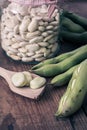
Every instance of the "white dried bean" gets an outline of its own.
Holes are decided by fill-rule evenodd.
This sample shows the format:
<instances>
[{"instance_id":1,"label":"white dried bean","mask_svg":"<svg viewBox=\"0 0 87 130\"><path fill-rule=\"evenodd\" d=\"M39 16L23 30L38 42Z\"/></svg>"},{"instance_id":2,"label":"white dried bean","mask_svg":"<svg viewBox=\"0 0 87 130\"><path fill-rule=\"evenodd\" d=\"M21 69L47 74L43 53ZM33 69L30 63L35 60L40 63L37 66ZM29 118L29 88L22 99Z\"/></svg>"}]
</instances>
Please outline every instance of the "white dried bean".
<instances>
[{"instance_id":1,"label":"white dried bean","mask_svg":"<svg viewBox=\"0 0 87 130\"><path fill-rule=\"evenodd\" d=\"M58 22L56 21L54 21L49 24L51 25L58 26Z\"/></svg>"},{"instance_id":2,"label":"white dried bean","mask_svg":"<svg viewBox=\"0 0 87 130\"><path fill-rule=\"evenodd\" d=\"M36 51L36 54L44 53L48 50L45 48L41 48L40 50Z\"/></svg>"},{"instance_id":3,"label":"white dried bean","mask_svg":"<svg viewBox=\"0 0 87 130\"><path fill-rule=\"evenodd\" d=\"M11 17L15 16L14 15L9 9L7 12L7 17L11 19Z\"/></svg>"},{"instance_id":4,"label":"white dried bean","mask_svg":"<svg viewBox=\"0 0 87 130\"><path fill-rule=\"evenodd\" d=\"M47 47L49 49L51 49L53 46L53 44L52 44Z\"/></svg>"},{"instance_id":5,"label":"white dried bean","mask_svg":"<svg viewBox=\"0 0 87 130\"><path fill-rule=\"evenodd\" d=\"M17 43L14 43L14 45L13 43L11 47L15 49L17 49L21 46Z\"/></svg>"},{"instance_id":6,"label":"white dried bean","mask_svg":"<svg viewBox=\"0 0 87 130\"><path fill-rule=\"evenodd\" d=\"M26 5L22 6L21 6L17 9L18 13L22 15L22 16L26 16L28 13L28 6L24 6Z\"/></svg>"},{"instance_id":7,"label":"white dried bean","mask_svg":"<svg viewBox=\"0 0 87 130\"><path fill-rule=\"evenodd\" d=\"M15 55L8 55L14 60L19 60L17 61L21 60L20 57L19 57Z\"/></svg>"},{"instance_id":8,"label":"white dried bean","mask_svg":"<svg viewBox=\"0 0 87 130\"><path fill-rule=\"evenodd\" d=\"M26 55L30 57L35 55L35 53L33 52L27 52Z\"/></svg>"},{"instance_id":9,"label":"white dried bean","mask_svg":"<svg viewBox=\"0 0 87 130\"><path fill-rule=\"evenodd\" d=\"M11 38L15 35L14 34L13 32L9 32L7 35L8 40L9 39L13 39Z\"/></svg>"},{"instance_id":10,"label":"white dried bean","mask_svg":"<svg viewBox=\"0 0 87 130\"><path fill-rule=\"evenodd\" d=\"M42 17L38 15L39 16L35 15L37 16L34 16L34 19L38 20L38 22L43 19L42 18Z\"/></svg>"},{"instance_id":11,"label":"white dried bean","mask_svg":"<svg viewBox=\"0 0 87 130\"><path fill-rule=\"evenodd\" d=\"M50 30L54 28L52 25L50 25L45 28L48 30Z\"/></svg>"},{"instance_id":12,"label":"white dried bean","mask_svg":"<svg viewBox=\"0 0 87 130\"><path fill-rule=\"evenodd\" d=\"M22 33L21 36L21 37L24 41L28 41L28 39L26 37L26 33Z\"/></svg>"},{"instance_id":13,"label":"white dried bean","mask_svg":"<svg viewBox=\"0 0 87 130\"><path fill-rule=\"evenodd\" d=\"M22 60L24 62L30 62L34 60L33 58L29 57L23 57Z\"/></svg>"},{"instance_id":14,"label":"white dried bean","mask_svg":"<svg viewBox=\"0 0 87 130\"><path fill-rule=\"evenodd\" d=\"M37 30L38 26L38 20L36 19L32 19L32 20L29 25L28 27L28 31L33 32Z\"/></svg>"},{"instance_id":15,"label":"white dried bean","mask_svg":"<svg viewBox=\"0 0 87 130\"><path fill-rule=\"evenodd\" d=\"M44 25L45 27L49 25L49 23L48 22L44 22Z\"/></svg>"},{"instance_id":16,"label":"white dried bean","mask_svg":"<svg viewBox=\"0 0 87 130\"><path fill-rule=\"evenodd\" d=\"M41 36L37 36L39 37L36 37L30 40L29 42L30 44L35 43L37 43L43 41L43 37Z\"/></svg>"},{"instance_id":17,"label":"white dried bean","mask_svg":"<svg viewBox=\"0 0 87 130\"><path fill-rule=\"evenodd\" d=\"M5 45L9 46L13 44L12 40L8 39L4 39L3 42Z\"/></svg>"},{"instance_id":18,"label":"white dried bean","mask_svg":"<svg viewBox=\"0 0 87 130\"><path fill-rule=\"evenodd\" d=\"M56 26L52 29L55 31L59 30L58 29L58 26Z\"/></svg>"},{"instance_id":19,"label":"white dried bean","mask_svg":"<svg viewBox=\"0 0 87 130\"><path fill-rule=\"evenodd\" d=\"M53 53L49 54L50 55L46 58L52 58L54 55L54 53Z\"/></svg>"},{"instance_id":20,"label":"white dried bean","mask_svg":"<svg viewBox=\"0 0 87 130\"><path fill-rule=\"evenodd\" d=\"M1 35L2 39L8 39L6 34L2 34L1 32Z\"/></svg>"},{"instance_id":21,"label":"white dried bean","mask_svg":"<svg viewBox=\"0 0 87 130\"><path fill-rule=\"evenodd\" d=\"M11 40L13 41L11 42L18 42L18 40L17 39L13 37Z\"/></svg>"},{"instance_id":22,"label":"white dried bean","mask_svg":"<svg viewBox=\"0 0 87 130\"><path fill-rule=\"evenodd\" d=\"M20 52L16 54L18 55L16 56L22 57L20 58L25 57L26 57L26 54Z\"/></svg>"},{"instance_id":23,"label":"white dried bean","mask_svg":"<svg viewBox=\"0 0 87 130\"><path fill-rule=\"evenodd\" d=\"M48 6L46 5L42 5L41 7L41 11L40 9L41 13L46 13L47 15L48 10Z\"/></svg>"},{"instance_id":24,"label":"white dried bean","mask_svg":"<svg viewBox=\"0 0 87 130\"><path fill-rule=\"evenodd\" d=\"M8 50L13 52L16 53L18 52L18 50L13 48L9 46L8 49Z\"/></svg>"},{"instance_id":25,"label":"white dried bean","mask_svg":"<svg viewBox=\"0 0 87 130\"><path fill-rule=\"evenodd\" d=\"M26 48L28 50L30 51L28 52L34 52L40 49L39 45L37 44L29 44L31 45L26 45L25 49Z\"/></svg>"},{"instance_id":26,"label":"white dried bean","mask_svg":"<svg viewBox=\"0 0 87 130\"><path fill-rule=\"evenodd\" d=\"M22 21L23 20L23 16L18 13L17 12L16 16L19 21Z\"/></svg>"},{"instance_id":27,"label":"white dried bean","mask_svg":"<svg viewBox=\"0 0 87 130\"><path fill-rule=\"evenodd\" d=\"M16 25L14 28L14 34L18 34L19 32L19 25Z\"/></svg>"},{"instance_id":28,"label":"white dried bean","mask_svg":"<svg viewBox=\"0 0 87 130\"><path fill-rule=\"evenodd\" d=\"M45 31L45 27L44 26L40 26L39 25L38 30L42 32Z\"/></svg>"},{"instance_id":29,"label":"white dried bean","mask_svg":"<svg viewBox=\"0 0 87 130\"><path fill-rule=\"evenodd\" d=\"M49 22L54 21L54 18L44 17L43 16L43 20L46 22Z\"/></svg>"},{"instance_id":30,"label":"white dried bean","mask_svg":"<svg viewBox=\"0 0 87 130\"><path fill-rule=\"evenodd\" d=\"M33 58L37 59L35 58L40 58L44 56L44 54L37 54L31 57Z\"/></svg>"},{"instance_id":31,"label":"white dried bean","mask_svg":"<svg viewBox=\"0 0 87 130\"><path fill-rule=\"evenodd\" d=\"M11 20L9 19L7 19L5 23L6 27L12 29L13 28L13 24L9 24L11 23Z\"/></svg>"},{"instance_id":32,"label":"white dried bean","mask_svg":"<svg viewBox=\"0 0 87 130\"><path fill-rule=\"evenodd\" d=\"M29 14L30 12L30 15L34 17L34 15L35 17L37 13L34 8L31 8Z\"/></svg>"},{"instance_id":33,"label":"white dried bean","mask_svg":"<svg viewBox=\"0 0 87 130\"><path fill-rule=\"evenodd\" d=\"M43 37L47 37L48 35L48 33L47 32L43 32L42 35Z\"/></svg>"},{"instance_id":34,"label":"white dried bean","mask_svg":"<svg viewBox=\"0 0 87 130\"><path fill-rule=\"evenodd\" d=\"M57 13L57 16L56 14L55 18L59 24L59 13Z\"/></svg>"},{"instance_id":35,"label":"white dried bean","mask_svg":"<svg viewBox=\"0 0 87 130\"><path fill-rule=\"evenodd\" d=\"M19 46L22 47L29 44L29 42L21 42L20 41Z\"/></svg>"},{"instance_id":36,"label":"white dried bean","mask_svg":"<svg viewBox=\"0 0 87 130\"><path fill-rule=\"evenodd\" d=\"M47 32L49 36L49 34L53 34L55 33L51 30L48 30Z\"/></svg>"},{"instance_id":37,"label":"white dried bean","mask_svg":"<svg viewBox=\"0 0 87 130\"><path fill-rule=\"evenodd\" d=\"M54 52L58 49L59 45L58 47L58 43L54 43L56 44L53 46L51 51Z\"/></svg>"},{"instance_id":38,"label":"white dried bean","mask_svg":"<svg viewBox=\"0 0 87 130\"><path fill-rule=\"evenodd\" d=\"M50 39L54 37L53 33L52 35L50 35L43 39L45 40L42 41L46 42L50 40Z\"/></svg>"},{"instance_id":39,"label":"white dried bean","mask_svg":"<svg viewBox=\"0 0 87 130\"><path fill-rule=\"evenodd\" d=\"M49 46L49 43L47 42L39 42L38 44L43 47L45 47Z\"/></svg>"},{"instance_id":40,"label":"white dried bean","mask_svg":"<svg viewBox=\"0 0 87 130\"><path fill-rule=\"evenodd\" d=\"M48 57L51 51L49 50L51 49L46 49L48 50L44 53L44 57Z\"/></svg>"},{"instance_id":41,"label":"white dried bean","mask_svg":"<svg viewBox=\"0 0 87 130\"><path fill-rule=\"evenodd\" d=\"M58 11L58 9L55 9L51 17L55 17L57 15Z\"/></svg>"},{"instance_id":42,"label":"white dried bean","mask_svg":"<svg viewBox=\"0 0 87 130\"><path fill-rule=\"evenodd\" d=\"M16 39L16 41L23 41L23 39L20 35L16 35L14 34L15 39L14 40Z\"/></svg>"},{"instance_id":43,"label":"white dried bean","mask_svg":"<svg viewBox=\"0 0 87 130\"><path fill-rule=\"evenodd\" d=\"M9 28L14 28L18 23L19 25L19 22L17 18L15 17L17 16L13 16L11 19L7 19L6 22L6 26ZM10 23L11 23L11 24L10 25Z\"/></svg>"},{"instance_id":44,"label":"white dried bean","mask_svg":"<svg viewBox=\"0 0 87 130\"><path fill-rule=\"evenodd\" d=\"M42 26L44 25L44 22L43 21L39 21L39 25Z\"/></svg>"},{"instance_id":45,"label":"white dried bean","mask_svg":"<svg viewBox=\"0 0 87 130\"><path fill-rule=\"evenodd\" d=\"M20 48L19 47L18 51L24 53L28 52L27 51L24 47Z\"/></svg>"},{"instance_id":46,"label":"white dried bean","mask_svg":"<svg viewBox=\"0 0 87 130\"><path fill-rule=\"evenodd\" d=\"M36 32L29 33L29 31L26 35L26 38L29 39L30 39L36 36L38 36L42 33L39 31L34 31Z\"/></svg>"},{"instance_id":47,"label":"white dried bean","mask_svg":"<svg viewBox=\"0 0 87 130\"><path fill-rule=\"evenodd\" d=\"M48 41L50 44L56 43L54 42L57 42L58 38L58 37L59 36L55 36Z\"/></svg>"},{"instance_id":48,"label":"white dried bean","mask_svg":"<svg viewBox=\"0 0 87 130\"><path fill-rule=\"evenodd\" d=\"M15 55L15 53L11 51L7 51L7 55L10 56L11 55Z\"/></svg>"},{"instance_id":49,"label":"white dried bean","mask_svg":"<svg viewBox=\"0 0 87 130\"><path fill-rule=\"evenodd\" d=\"M40 57L42 58L35 58L35 61L42 61L46 59L45 57Z\"/></svg>"},{"instance_id":50,"label":"white dried bean","mask_svg":"<svg viewBox=\"0 0 87 130\"><path fill-rule=\"evenodd\" d=\"M21 33L27 31L29 23L30 23L30 21L29 17L26 17L25 15L24 19L23 19L21 24L19 28L20 32Z\"/></svg>"},{"instance_id":51,"label":"white dried bean","mask_svg":"<svg viewBox=\"0 0 87 130\"><path fill-rule=\"evenodd\" d=\"M8 47L2 42L2 45L1 46L3 49L4 50L7 52L8 51Z\"/></svg>"},{"instance_id":52,"label":"white dried bean","mask_svg":"<svg viewBox=\"0 0 87 130\"><path fill-rule=\"evenodd\" d=\"M8 28L7 25L4 29L8 32L12 32L14 30L10 28Z\"/></svg>"}]
</instances>

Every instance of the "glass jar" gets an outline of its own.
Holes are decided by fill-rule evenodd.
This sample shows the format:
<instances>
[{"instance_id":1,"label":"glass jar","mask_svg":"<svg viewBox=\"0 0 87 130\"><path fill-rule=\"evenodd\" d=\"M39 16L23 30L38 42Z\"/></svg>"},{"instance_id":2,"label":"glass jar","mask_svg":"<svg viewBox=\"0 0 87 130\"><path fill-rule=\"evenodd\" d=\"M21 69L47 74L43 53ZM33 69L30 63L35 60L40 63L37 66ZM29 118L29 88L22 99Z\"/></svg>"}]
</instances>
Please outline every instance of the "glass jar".
<instances>
[{"instance_id":1,"label":"glass jar","mask_svg":"<svg viewBox=\"0 0 87 130\"><path fill-rule=\"evenodd\" d=\"M10 2L8 6L7 7L3 9L3 13L1 19L1 41L2 39L1 45L3 49L9 57L13 59L14 60L20 60L24 62L39 62L48 58L50 58L54 56L58 53L59 48L58 39L59 18L59 14L58 10L57 1L55 0L39 0L41 1L35 0L36 1L30 0L18 0L20 1L14 0L9 0Z\"/></svg>"}]
</instances>

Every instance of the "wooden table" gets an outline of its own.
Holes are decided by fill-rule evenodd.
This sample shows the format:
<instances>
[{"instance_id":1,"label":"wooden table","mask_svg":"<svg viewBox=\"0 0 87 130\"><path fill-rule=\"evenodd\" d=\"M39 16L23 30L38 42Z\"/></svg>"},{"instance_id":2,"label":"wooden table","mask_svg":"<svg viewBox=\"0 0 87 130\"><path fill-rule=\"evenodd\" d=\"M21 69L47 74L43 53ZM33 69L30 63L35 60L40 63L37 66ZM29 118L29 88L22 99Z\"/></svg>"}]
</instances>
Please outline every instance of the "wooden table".
<instances>
[{"instance_id":1,"label":"wooden table","mask_svg":"<svg viewBox=\"0 0 87 130\"><path fill-rule=\"evenodd\" d=\"M0 130L87 130L87 98L85 98L83 105L79 111L72 116L68 118L64 119L58 119L57 121L54 115L57 110L57 107L60 99L63 94L65 91L67 86L62 86L61 88L55 89L50 89L50 86L46 86L46 90L40 100L37 100L37 101L26 98L25 98L14 93L10 90L7 83L4 79L0 77ZM0 66L5 68L9 70L18 71L29 70L32 66L32 65L21 63L16 62L7 57L1 48L0 49ZM86 10L87 5L84 1L83 3L70 3L62 4L62 7L66 9L74 10L74 11L79 13L82 15L87 17L87 8ZM74 49L78 47L77 45L73 45L69 43L61 43L61 49L60 53L63 53ZM47 80L50 81L50 80L51 79ZM80 11L81 9L81 13Z\"/></svg>"}]
</instances>

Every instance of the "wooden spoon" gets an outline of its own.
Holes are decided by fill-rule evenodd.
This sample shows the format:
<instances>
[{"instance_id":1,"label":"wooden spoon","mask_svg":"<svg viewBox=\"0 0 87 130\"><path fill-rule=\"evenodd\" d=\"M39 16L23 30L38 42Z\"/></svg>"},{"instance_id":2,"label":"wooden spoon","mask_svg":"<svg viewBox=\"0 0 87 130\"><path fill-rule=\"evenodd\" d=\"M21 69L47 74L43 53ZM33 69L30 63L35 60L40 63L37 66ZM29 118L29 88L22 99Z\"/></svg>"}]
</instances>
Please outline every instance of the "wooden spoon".
<instances>
[{"instance_id":1,"label":"wooden spoon","mask_svg":"<svg viewBox=\"0 0 87 130\"><path fill-rule=\"evenodd\" d=\"M17 72L7 70L1 67L0 68L0 76L4 78L7 82L10 88L13 92L28 98L35 99L36 99L44 92L45 86L45 85L40 88L36 89L32 89L28 87L18 88L14 86L11 80L11 78L13 75L14 74ZM38 75L31 73L31 74L33 78L37 76L38 76Z\"/></svg>"}]
</instances>

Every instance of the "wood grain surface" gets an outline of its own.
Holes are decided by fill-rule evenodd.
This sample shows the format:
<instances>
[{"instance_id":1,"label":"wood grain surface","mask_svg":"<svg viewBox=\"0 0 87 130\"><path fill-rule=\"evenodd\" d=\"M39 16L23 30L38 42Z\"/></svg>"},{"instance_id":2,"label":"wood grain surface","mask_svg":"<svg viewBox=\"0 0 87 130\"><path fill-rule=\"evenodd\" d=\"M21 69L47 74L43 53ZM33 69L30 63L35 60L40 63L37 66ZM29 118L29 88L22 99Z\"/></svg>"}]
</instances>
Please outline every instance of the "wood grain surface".
<instances>
[{"instance_id":1,"label":"wood grain surface","mask_svg":"<svg viewBox=\"0 0 87 130\"><path fill-rule=\"evenodd\" d=\"M87 130L87 97L86 97L82 107L80 110L70 117L65 119L56 119L54 116L55 112L56 112L59 101L61 97L65 91L67 86L62 86L61 88L55 89L51 89L50 87L52 86L46 86L46 90L42 96L39 100L31 100L18 95L11 92L6 81L2 78L0 76L0 130ZM3 67L9 70L19 71L28 70L32 67L32 65L14 61L5 55L4 51L3 51L0 46L0 67ZM78 13L86 17L87 17L87 2L67 2L61 4L61 7ZM78 47L78 45L73 45L69 43L61 43L60 48L60 53L63 53L74 49ZM51 79L48 79L48 83L50 80Z\"/></svg>"}]
</instances>

